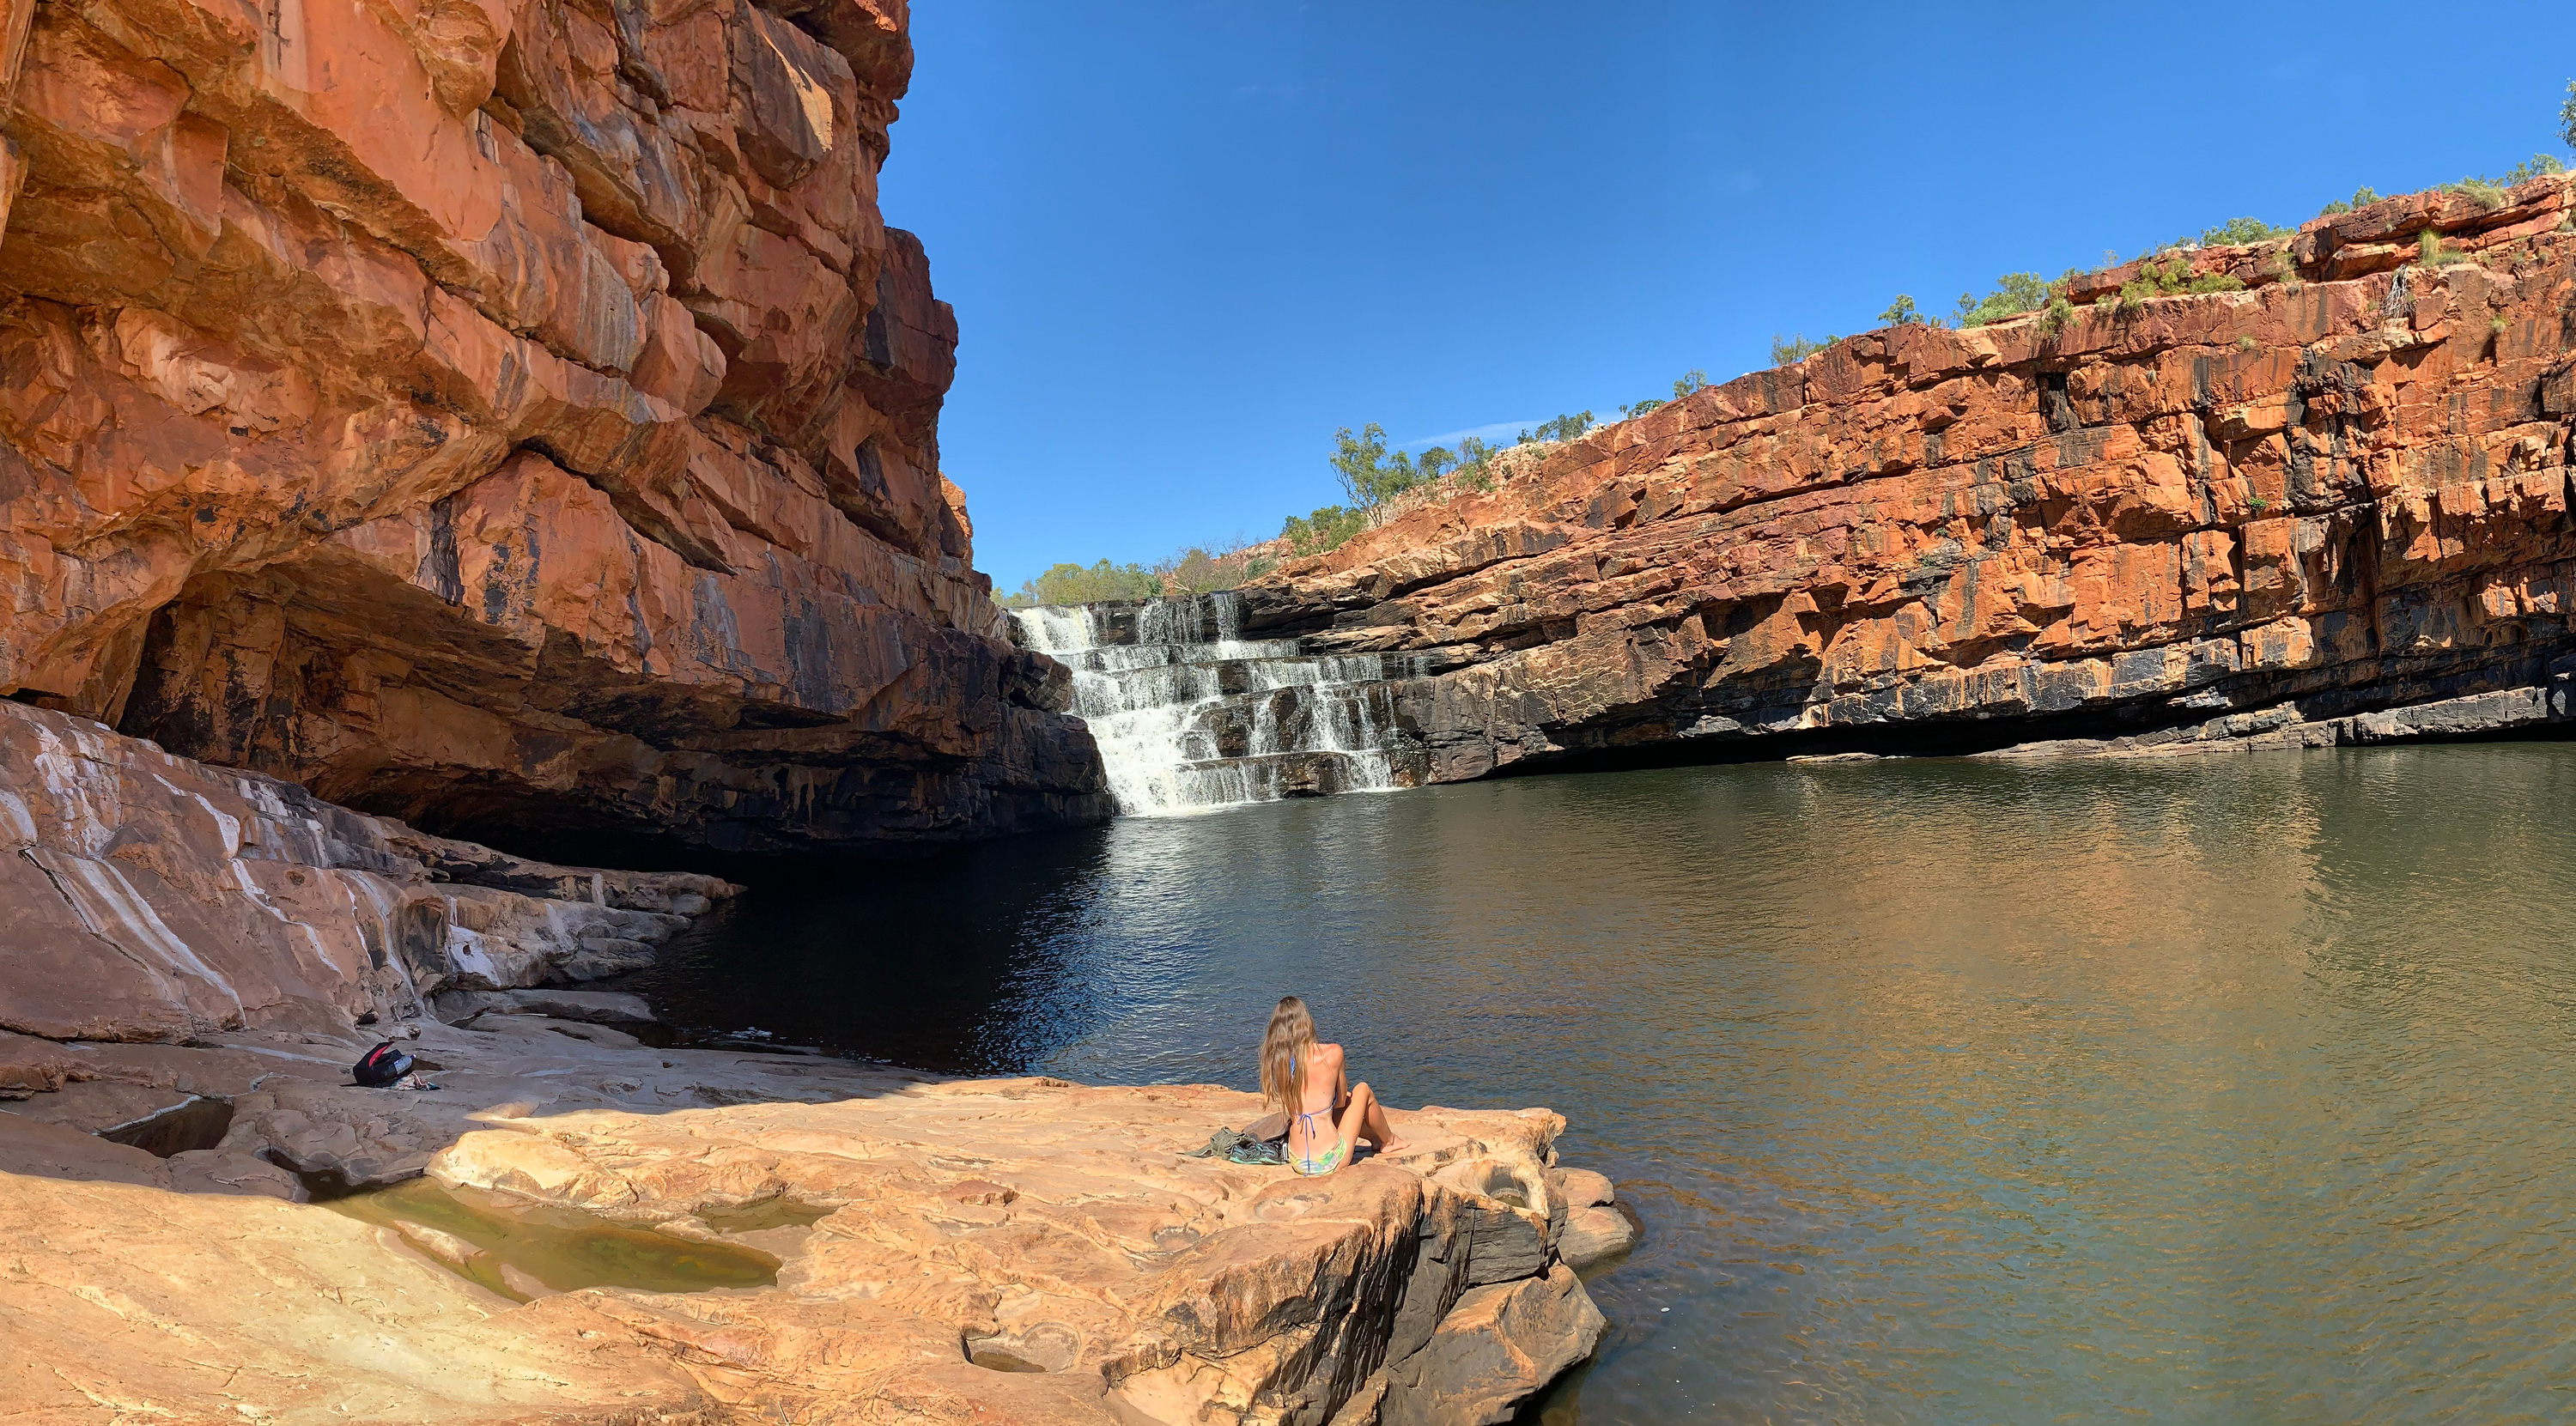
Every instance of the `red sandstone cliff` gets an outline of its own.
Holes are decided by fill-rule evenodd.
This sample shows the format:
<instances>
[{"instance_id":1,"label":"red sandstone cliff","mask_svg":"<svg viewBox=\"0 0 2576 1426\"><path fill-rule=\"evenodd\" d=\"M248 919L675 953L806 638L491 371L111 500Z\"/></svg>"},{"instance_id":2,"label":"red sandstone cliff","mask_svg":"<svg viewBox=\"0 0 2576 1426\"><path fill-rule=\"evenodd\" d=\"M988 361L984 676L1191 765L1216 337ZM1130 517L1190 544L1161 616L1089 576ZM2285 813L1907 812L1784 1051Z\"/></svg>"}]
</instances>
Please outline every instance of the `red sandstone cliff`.
<instances>
[{"instance_id":1,"label":"red sandstone cliff","mask_svg":"<svg viewBox=\"0 0 2576 1426\"><path fill-rule=\"evenodd\" d=\"M1396 686L1403 740L1420 780L1470 778L1521 760L1614 749L1903 747L2207 724L2229 737L2261 728L2226 717L2273 706L2261 729L2498 689L2548 685L2576 644L2576 530L2569 518L2569 448L2576 401L2576 178L2527 183L2491 209L2462 194L2421 194L2308 224L2292 242L2193 253L2194 272L2238 276L2248 289L2079 308L2061 331L2035 316L1968 331L1903 326L1844 341L1796 366L1753 374L1560 447L1492 493L1418 506L1328 555L1292 563L1245 593L1253 629L1311 634L1317 647L1415 652L1436 672ZM2417 236L2430 228L2468 261L2417 266ZM2126 270L2103 275L2078 301L2116 290ZM2566 698L2513 702L2562 719Z\"/></svg>"},{"instance_id":2,"label":"red sandstone cliff","mask_svg":"<svg viewBox=\"0 0 2576 1426\"><path fill-rule=\"evenodd\" d=\"M904 0L15 0L0 57L7 140L0 293L0 692L104 721L188 755L294 778L328 799L465 832L638 831L730 849L965 835L1099 818L1109 809L1087 733L1062 713L1062 674L1011 646L971 556L962 496L938 474L936 424L957 337L916 240L881 223L874 186L911 61Z\"/></svg>"}]
</instances>

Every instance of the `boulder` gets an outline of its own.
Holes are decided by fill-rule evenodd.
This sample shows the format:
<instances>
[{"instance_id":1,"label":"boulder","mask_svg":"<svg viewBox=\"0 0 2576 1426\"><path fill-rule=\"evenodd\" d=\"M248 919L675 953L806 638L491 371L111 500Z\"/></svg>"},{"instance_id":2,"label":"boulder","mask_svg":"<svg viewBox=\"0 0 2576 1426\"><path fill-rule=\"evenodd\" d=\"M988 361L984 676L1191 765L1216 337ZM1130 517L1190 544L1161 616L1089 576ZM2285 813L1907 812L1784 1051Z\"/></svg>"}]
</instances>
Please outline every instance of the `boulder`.
<instances>
[{"instance_id":1,"label":"boulder","mask_svg":"<svg viewBox=\"0 0 2576 1426\"><path fill-rule=\"evenodd\" d=\"M1556 1245L1557 1255L1566 1265L1579 1271L1591 1268L1618 1256L1634 1245L1638 1236L1637 1226L1619 1209L1607 1205L1576 1208L1571 1211L1567 1224Z\"/></svg>"},{"instance_id":2,"label":"boulder","mask_svg":"<svg viewBox=\"0 0 2576 1426\"><path fill-rule=\"evenodd\" d=\"M1589 1356L1607 1325L1570 1268L1559 1264L1543 1276L1474 1289L1461 1298L1423 1349L1386 1369L1382 1398L1375 1418L1380 1426L1496 1426L1511 1419L1517 1406L1573 1364Z\"/></svg>"}]
</instances>

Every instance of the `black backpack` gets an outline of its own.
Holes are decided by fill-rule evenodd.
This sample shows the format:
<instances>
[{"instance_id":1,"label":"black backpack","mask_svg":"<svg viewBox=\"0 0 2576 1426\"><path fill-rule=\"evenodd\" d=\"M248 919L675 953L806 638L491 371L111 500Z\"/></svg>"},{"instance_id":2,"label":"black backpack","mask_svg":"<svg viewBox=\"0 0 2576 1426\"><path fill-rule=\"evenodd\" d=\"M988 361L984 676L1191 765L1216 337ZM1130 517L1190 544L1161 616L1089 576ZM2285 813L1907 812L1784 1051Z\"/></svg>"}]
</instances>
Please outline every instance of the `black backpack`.
<instances>
[{"instance_id":1,"label":"black backpack","mask_svg":"<svg viewBox=\"0 0 2576 1426\"><path fill-rule=\"evenodd\" d=\"M412 1056L397 1049L392 1041L385 1041L369 1051L352 1067L352 1077L357 1085L365 1087L390 1087L411 1071L414 1061Z\"/></svg>"}]
</instances>

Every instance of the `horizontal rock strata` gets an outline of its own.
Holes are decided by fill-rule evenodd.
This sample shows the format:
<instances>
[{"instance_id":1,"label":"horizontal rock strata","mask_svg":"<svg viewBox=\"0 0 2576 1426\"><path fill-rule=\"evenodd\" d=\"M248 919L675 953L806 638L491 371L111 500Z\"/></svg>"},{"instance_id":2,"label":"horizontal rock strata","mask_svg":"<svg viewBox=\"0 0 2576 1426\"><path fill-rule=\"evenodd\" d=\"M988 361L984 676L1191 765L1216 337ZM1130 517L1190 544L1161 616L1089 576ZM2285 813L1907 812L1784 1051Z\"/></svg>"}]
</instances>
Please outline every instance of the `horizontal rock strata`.
<instances>
[{"instance_id":1,"label":"horizontal rock strata","mask_svg":"<svg viewBox=\"0 0 2576 1426\"><path fill-rule=\"evenodd\" d=\"M313 0L283 9L143 0L15 1L0 46L0 218L0 693L108 723L187 755L296 780L326 799L461 835L621 834L742 851L954 838L1105 817L1098 763L1051 670L1010 645L972 554L962 495L939 474L936 424L957 337L918 242L881 222L874 185L911 58L902 0L621 5L542 0L420 6Z\"/></svg>"},{"instance_id":2,"label":"horizontal rock strata","mask_svg":"<svg viewBox=\"0 0 2576 1426\"><path fill-rule=\"evenodd\" d=\"M1309 649L1398 652L1432 660L1432 673L1393 685L1406 777L1436 782L1570 758L1964 748L2075 734L2098 738L2193 726L2283 703L2306 724L2547 682L2551 661L2573 649L2568 467L2576 381L2576 181L2556 176L2521 185L2494 207L2469 194L2420 194L2310 223L2292 241L2188 253L2194 274L2237 277L2243 291L2119 298L2137 265L2090 278L2063 326L2040 314L1968 331L1905 325L1846 340L1794 366L1750 375L1543 452L1491 492L1417 504L1328 555L1292 562L1245 593L1247 634L1304 634ZM2424 232L2443 234L2441 264L2419 263Z\"/></svg>"},{"instance_id":3,"label":"horizontal rock strata","mask_svg":"<svg viewBox=\"0 0 2576 1426\"><path fill-rule=\"evenodd\" d=\"M2065 756L2170 757L2215 752L2252 752L2303 748L2358 747L2424 741L2469 741L2505 737L2559 736L2576 726L2576 686L2565 666L2576 659L2561 659L2546 685L2510 688L2332 718L2307 719L2294 703L2213 719L2207 722L2106 739L2037 740L1979 755L2011 761ZM1868 754L1845 754L1846 758L1867 759Z\"/></svg>"}]
</instances>

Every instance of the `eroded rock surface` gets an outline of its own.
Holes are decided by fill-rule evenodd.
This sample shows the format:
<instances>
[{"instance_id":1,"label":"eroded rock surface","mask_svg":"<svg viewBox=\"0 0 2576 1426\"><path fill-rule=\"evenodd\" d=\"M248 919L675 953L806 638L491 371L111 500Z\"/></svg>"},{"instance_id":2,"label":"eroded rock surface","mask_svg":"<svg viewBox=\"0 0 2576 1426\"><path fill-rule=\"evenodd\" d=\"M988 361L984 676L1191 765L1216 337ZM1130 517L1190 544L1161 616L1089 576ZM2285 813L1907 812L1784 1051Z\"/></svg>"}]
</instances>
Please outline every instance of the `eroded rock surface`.
<instances>
[{"instance_id":1,"label":"eroded rock surface","mask_svg":"<svg viewBox=\"0 0 2576 1426\"><path fill-rule=\"evenodd\" d=\"M1432 674L1394 685L1400 761L1413 782L1470 778L1525 760L1648 749L1944 747L2187 728L2276 708L2312 741L2370 741L2376 711L2511 690L2547 718L2555 661L2575 648L2568 455L2576 388L2576 179L2525 183L2494 208L2467 194L2424 193L2309 223L2293 241L2190 253L2193 273L2236 276L2247 289L2101 306L2137 265L2091 279L2062 330L2040 315L1966 331L1903 326L1844 341L1794 366L1750 375L1554 449L1491 493L1416 506L1331 554L1289 564L1245 593L1248 633L1306 635L1309 649L1400 652L1434 661ZM2444 234L2445 266L2417 263L2423 232Z\"/></svg>"},{"instance_id":2,"label":"eroded rock surface","mask_svg":"<svg viewBox=\"0 0 2576 1426\"><path fill-rule=\"evenodd\" d=\"M310 1031L345 1039L362 1018L382 1022L423 1014L443 992L572 983L644 964L657 945L737 888L714 877L597 871L531 862L343 809L260 774L206 767L79 718L0 700L0 1030L58 1040L188 1042L230 1029ZM0 1040L0 1096L85 1075Z\"/></svg>"},{"instance_id":3,"label":"eroded rock surface","mask_svg":"<svg viewBox=\"0 0 2576 1426\"><path fill-rule=\"evenodd\" d=\"M972 555L962 495L939 474L936 424L957 336L917 241L881 222L875 180L911 61L904 0L519 0L251 5L222 0L15 0L0 10L0 106L6 106L0 292L0 692L109 723L192 757L274 773L331 800L463 835L622 834L742 850L960 837L1098 819L1110 810L1087 734L1061 712L1062 676L1009 644Z\"/></svg>"},{"instance_id":4,"label":"eroded rock surface","mask_svg":"<svg viewBox=\"0 0 2576 1426\"><path fill-rule=\"evenodd\" d=\"M1567 1209L1548 1164L1563 1120L1547 1112L1395 1111L1411 1151L1319 1179L1183 1156L1217 1125L1249 1123L1258 1098L1206 1085L1102 1090L1045 1079L954 1081L792 1055L649 1049L608 1028L513 1011L454 1027L426 1021L412 1047L441 1064L436 1094L347 1087L318 1037L232 1030L170 1055L205 1057L239 1112L220 1144L166 1161L29 1117L46 1092L0 1107L0 1293L0 1407L57 1420L629 1420L695 1412L699 1420L1430 1423L1495 1420L1593 1348L1602 1319L1550 1245ZM679 1294L600 1286L560 1292L506 1265L496 1275L524 1305L477 1283L474 1245L432 1226L369 1227L316 1204L275 1163L331 1188L420 1176L492 1201L582 1210L602 1224L748 1248L777 1259L776 1285Z\"/></svg>"}]
</instances>

